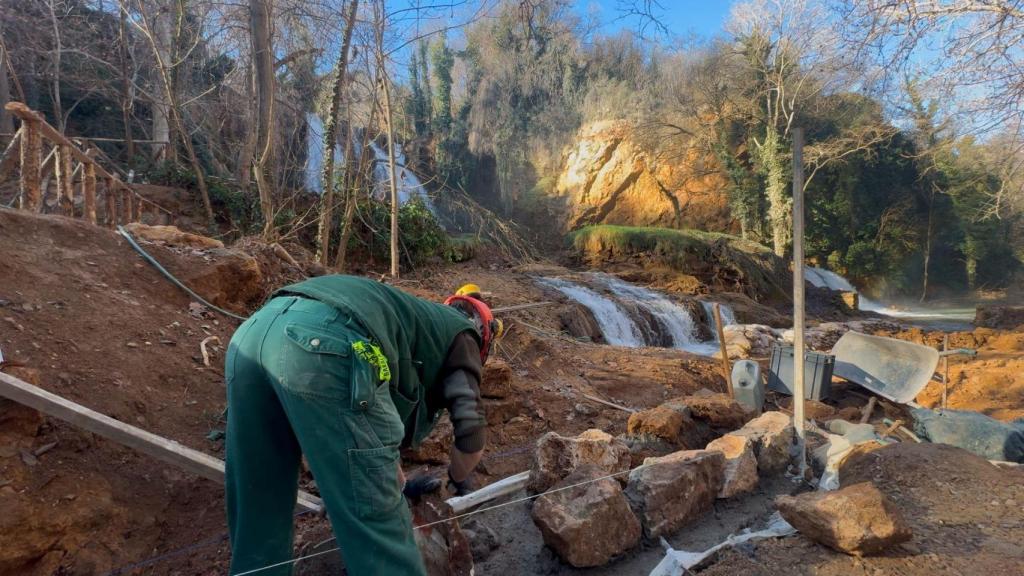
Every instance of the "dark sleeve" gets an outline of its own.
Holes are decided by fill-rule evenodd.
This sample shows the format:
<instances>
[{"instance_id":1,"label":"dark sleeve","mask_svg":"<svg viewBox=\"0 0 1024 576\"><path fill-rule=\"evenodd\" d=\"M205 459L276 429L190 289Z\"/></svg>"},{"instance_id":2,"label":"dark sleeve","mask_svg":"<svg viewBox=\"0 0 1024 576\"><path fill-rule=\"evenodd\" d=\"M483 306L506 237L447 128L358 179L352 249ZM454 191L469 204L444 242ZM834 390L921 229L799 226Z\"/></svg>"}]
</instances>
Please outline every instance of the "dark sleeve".
<instances>
[{"instance_id":1,"label":"dark sleeve","mask_svg":"<svg viewBox=\"0 0 1024 576\"><path fill-rule=\"evenodd\" d=\"M454 441L456 448L465 453L477 452L483 449L486 442L486 420L480 393L480 383L482 372L479 344L469 332L462 332L454 339L441 370L443 398L454 429Z\"/></svg>"}]
</instances>

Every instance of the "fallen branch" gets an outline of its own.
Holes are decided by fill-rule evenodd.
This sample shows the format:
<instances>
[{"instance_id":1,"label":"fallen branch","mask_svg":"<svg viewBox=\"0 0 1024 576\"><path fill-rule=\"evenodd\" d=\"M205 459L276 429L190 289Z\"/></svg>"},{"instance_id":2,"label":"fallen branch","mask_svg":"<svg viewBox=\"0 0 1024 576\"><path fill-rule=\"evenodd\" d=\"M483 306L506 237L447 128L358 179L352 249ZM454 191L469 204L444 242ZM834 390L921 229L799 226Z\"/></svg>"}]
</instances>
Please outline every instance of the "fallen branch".
<instances>
[{"instance_id":1,"label":"fallen branch","mask_svg":"<svg viewBox=\"0 0 1024 576\"><path fill-rule=\"evenodd\" d=\"M868 402L862 410L862 414L859 423L863 424L868 423L873 412L877 399L877 398L873 396L869 398Z\"/></svg>"},{"instance_id":2,"label":"fallen branch","mask_svg":"<svg viewBox=\"0 0 1024 576\"><path fill-rule=\"evenodd\" d=\"M218 336L209 336L201 341L200 345L201 351L203 358L203 362L206 367L210 367L210 355L207 349L207 343L212 341L216 341L217 345L222 344Z\"/></svg>"},{"instance_id":3,"label":"fallen branch","mask_svg":"<svg viewBox=\"0 0 1024 576\"><path fill-rule=\"evenodd\" d=\"M638 410L630 408L596 397L583 393L580 394L587 399L604 405L624 411L628 413L634 413Z\"/></svg>"}]
</instances>

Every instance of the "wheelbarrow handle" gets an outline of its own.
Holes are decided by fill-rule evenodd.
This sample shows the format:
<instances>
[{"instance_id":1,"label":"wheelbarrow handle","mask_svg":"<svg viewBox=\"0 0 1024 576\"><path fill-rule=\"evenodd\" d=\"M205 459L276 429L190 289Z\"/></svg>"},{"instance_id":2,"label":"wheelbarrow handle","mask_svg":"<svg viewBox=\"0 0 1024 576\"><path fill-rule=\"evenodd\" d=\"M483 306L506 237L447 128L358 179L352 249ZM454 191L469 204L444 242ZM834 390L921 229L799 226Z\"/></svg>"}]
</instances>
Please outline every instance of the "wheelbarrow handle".
<instances>
[{"instance_id":1,"label":"wheelbarrow handle","mask_svg":"<svg viewBox=\"0 0 1024 576\"><path fill-rule=\"evenodd\" d=\"M973 356L977 356L977 350L964 348L958 348L939 352L939 356L942 357L957 355Z\"/></svg>"}]
</instances>

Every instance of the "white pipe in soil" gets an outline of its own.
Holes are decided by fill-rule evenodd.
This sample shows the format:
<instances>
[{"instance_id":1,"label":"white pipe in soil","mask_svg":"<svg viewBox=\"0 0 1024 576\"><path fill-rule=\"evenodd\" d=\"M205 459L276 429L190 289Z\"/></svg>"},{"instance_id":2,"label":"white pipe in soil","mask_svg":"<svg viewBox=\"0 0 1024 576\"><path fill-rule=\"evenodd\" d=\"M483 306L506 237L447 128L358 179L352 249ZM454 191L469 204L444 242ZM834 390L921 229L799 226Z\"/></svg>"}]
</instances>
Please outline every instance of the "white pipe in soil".
<instances>
[{"instance_id":1,"label":"white pipe in soil","mask_svg":"<svg viewBox=\"0 0 1024 576\"><path fill-rule=\"evenodd\" d=\"M802 162L803 142L803 128L793 128L793 181L792 185L793 195L793 287L794 321L793 419L797 440L797 467L802 477L806 467L806 453L804 415L805 384L804 379L804 358L805 352L804 339L805 313L804 260L804 178Z\"/></svg>"}]
</instances>

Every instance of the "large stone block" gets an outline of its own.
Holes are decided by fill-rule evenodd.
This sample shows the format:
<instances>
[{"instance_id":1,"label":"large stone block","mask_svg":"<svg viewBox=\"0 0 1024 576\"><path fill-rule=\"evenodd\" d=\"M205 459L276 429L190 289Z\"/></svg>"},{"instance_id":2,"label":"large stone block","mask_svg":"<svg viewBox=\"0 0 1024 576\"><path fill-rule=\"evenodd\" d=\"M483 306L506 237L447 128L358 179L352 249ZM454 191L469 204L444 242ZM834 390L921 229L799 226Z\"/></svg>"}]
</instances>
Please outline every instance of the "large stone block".
<instances>
[{"instance_id":1,"label":"large stone block","mask_svg":"<svg viewBox=\"0 0 1024 576\"><path fill-rule=\"evenodd\" d=\"M565 437L553 432L546 433L538 441L532 465L528 489L534 492L543 492L581 466L588 464L594 465L608 474L627 472L630 468L630 450L624 443L601 430L590 429L575 437ZM623 481L626 474L622 474Z\"/></svg>"},{"instance_id":2,"label":"large stone block","mask_svg":"<svg viewBox=\"0 0 1024 576\"><path fill-rule=\"evenodd\" d=\"M758 486L758 473L756 457L754 453L753 442L747 437L728 434L709 443L706 449L710 451L721 451L725 458L724 479L722 487L718 494L718 498L729 498L753 491Z\"/></svg>"},{"instance_id":3,"label":"large stone block","mask_svg":"<svg viewBox=\"0 0 1024 576\"><path fill-rule=\"evenodd\" d=\"M857 556L875 554L891 546L911 540L912 531L895 504L870 482L864 482L831 492L810 492L795 496L780 496L775 502L783 518L808 538L842 552Z\"/></svg>"},{"instance_id":4,"label":"large stone block","mask_svg":"<svg viewBox=\"0 0 1024 576\"><path fill-rule=\"evenodd\" d=\"M607 474L598 466L584 465L556 484L556 488L574 486L539 498L533 506L532 517L542 534L545 544L554 550L560 558L575 567L591 567L605 564L614 557L630 549L639 543L641 532L640 522L634 514L618 482L607 478L596 480Z\"/></svg>"},{"instance_id":5,"label":"large stone block","mask_svg":"<svg viewBox=\"0 0 1024 576\"><path fill-rule=\"evenodd\" d=\"M791 417L783 413L774 411L764 413L731 434L749 438L753 444L759 471L762 475L778 473L786 469L791 459L790 451L793 443L794 433Z\"/></svg>"},{"instance_id":6,"label":"large stone block","mask_svg":"<svg viewBox=\"0 0 1024 576\"><path fill-rule=\"evenodd\" d=\"M733 430L743 426L753 414L746 410L737 402L726 394L713 392L706 389L702 389L692 395L672 400L664 405L678 408L684 406L688 408L693 419L705 422L713 428Z\"/></svg>"},{"instance_id":7,"label":"large stone block","mask_svg":"<svg viewBox=\"0 0 1024 576\"><path fill-rule=\"evenodd\" d=\"M721 451L694 450L677 452L664 457L647 459L642 466L631 471L625 494L640 520L646 536L655 537L676 531L711 508L722 487L724 479L725 457Z\"/></svg>"}]
</instances>

